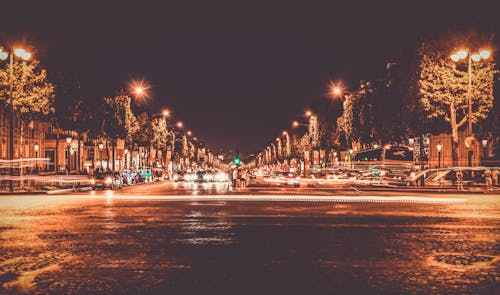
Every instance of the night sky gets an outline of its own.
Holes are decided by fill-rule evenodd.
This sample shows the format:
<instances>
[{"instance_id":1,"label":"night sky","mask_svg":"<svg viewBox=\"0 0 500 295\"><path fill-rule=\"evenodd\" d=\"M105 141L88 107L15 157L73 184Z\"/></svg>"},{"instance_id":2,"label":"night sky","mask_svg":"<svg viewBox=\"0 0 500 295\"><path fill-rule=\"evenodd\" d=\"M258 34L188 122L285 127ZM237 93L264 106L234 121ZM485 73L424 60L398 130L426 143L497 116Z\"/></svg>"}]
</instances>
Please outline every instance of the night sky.
<instances>
[{"instance_id":1,"label":"night sky","mask_svg":"<svg viewBox=\"0 0 500 295\"><path fill-rule=\"evenodd\" d=\"M329 80L341 81L346 87L356 88L360 79L368 79L384 72L385 65L409 48L415 47L421 37L441 31L472 28L498 35L500 28L495 1L469 3L477 8L461 6L460 1L417 1L410 5L405 1L387 2L383 5L358 3L340 5L331 1L315 6L310 0L293 6L289 1L257 4L253 1L244 2L180 1L99 1L107 4L89 1L18 1L22 4L2 4L0 15L0 44L23 42L34 46L37 58L51 71L62 71L79 78L88 100L111 95L134 79L144 79L151 84L149 106L154 111L166 106L173 111L174 120L182 120L195 135L213 147L237 150L243 153L251 153L262 148L310 105L312 100L325 97Z\"/></svg>"}]
</instances>

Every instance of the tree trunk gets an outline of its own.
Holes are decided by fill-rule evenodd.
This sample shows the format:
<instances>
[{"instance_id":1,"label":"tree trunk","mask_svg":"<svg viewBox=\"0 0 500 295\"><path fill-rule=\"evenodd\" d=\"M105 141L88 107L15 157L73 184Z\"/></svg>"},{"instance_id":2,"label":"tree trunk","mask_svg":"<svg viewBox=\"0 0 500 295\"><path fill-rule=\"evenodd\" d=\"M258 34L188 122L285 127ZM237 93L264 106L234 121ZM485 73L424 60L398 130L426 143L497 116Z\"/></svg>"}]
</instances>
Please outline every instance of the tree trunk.
<instances>
[{"instance_id":1,"label":"tree trunk","mask_svg":"<svg viewBox=\"0 0 500 295\"><path fill-rule=\"evenodd\" d=\"M81 151L80 153L81 148L80 133L77 132L77 139L78 143L77 154L77 168L76 166L77 171L81 171Z\"/></svg>"},{"instance_id":2,"label":"tree trunk","mask_svg":"<svg viewBox=\"0 0 500 295\"><path fill-rule=\"evenodd\" d=\"M55 152L54 159L54 170L56 173L57 175L58 169L58 164L59 156L58 158L59 141L59 133L57 133L56 138Z\"/></svg>"},{"instance_id":3,"label":"tree trunk","mask_svg":"<svg viewBox=\"0 0 500 295\"><path fill-rule=\"evenodd\" d=\"M116 139L112 139L112 171L115 172L115 153Z\"/></svg>"}]
</instances>

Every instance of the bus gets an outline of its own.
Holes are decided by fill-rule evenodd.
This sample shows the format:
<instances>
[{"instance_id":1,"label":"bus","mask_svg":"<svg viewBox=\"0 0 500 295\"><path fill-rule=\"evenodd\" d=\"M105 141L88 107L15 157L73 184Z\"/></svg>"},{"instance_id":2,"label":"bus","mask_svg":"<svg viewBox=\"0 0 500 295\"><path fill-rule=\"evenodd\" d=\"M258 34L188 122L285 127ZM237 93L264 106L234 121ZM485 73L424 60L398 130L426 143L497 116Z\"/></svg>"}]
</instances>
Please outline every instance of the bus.
<instances>
[{"instance_id":1,"label":"bus","mask_svg":"<svg viewBox=\"0 0 500 295\"><path fill-rule=\"evenodd\" d=\"M406 146L386 145L386 146L359 151L355 153L353 161L358 168L365 168L374 171L379 171L380 176L401 177L409 175L414 167L414 150L411 148Z\"/></svg>"}]
</instances>

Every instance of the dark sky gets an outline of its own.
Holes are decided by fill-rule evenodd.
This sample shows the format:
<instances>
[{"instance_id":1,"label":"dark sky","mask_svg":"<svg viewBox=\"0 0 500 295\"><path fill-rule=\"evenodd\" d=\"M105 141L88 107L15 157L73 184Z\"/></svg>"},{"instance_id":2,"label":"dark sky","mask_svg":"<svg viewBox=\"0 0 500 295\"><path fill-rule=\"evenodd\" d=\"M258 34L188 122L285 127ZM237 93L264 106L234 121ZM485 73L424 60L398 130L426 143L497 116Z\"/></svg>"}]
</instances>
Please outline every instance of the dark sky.
<instances>
[{"instance_id":1,"label":"dark sky","mask_svg":"<svg viewBox=\"0 0 500 295\"><path fill-rule=\"evenodd\" d=\"M2 4L0 16L0 45L22 41L36 48L36 57L51 71L64 71L79 78L89 99L110 95L133 79L146 79L151 85L150 109L167 107L173 111L176 118L184 121L188 129L211 146L249 153L261 148L307 108L311 101L325 95L329 79L340 81L348 87L357 87L359 79L366 79L383 72L385 65L405 50L414 46L420 37L432 32L473 27L492 33L499 31L498 11L495 7L495 1L469 3L476 8L461 6L460 1L391 1L345 1L351 4L340 4L330 1L314 6L310 0L295 5L288 1L277 2L233 1L224 2L202 1L133 1L19 1L21 4Z\"/></svg>"}]
</instances>

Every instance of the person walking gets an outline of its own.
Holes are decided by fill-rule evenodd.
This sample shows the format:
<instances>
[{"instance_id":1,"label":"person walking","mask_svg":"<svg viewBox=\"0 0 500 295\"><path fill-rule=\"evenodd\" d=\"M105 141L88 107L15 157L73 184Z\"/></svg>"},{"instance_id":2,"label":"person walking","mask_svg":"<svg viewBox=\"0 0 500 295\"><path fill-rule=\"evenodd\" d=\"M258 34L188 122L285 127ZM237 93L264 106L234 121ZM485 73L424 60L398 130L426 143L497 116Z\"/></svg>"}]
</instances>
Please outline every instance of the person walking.
<instances>
[{"instance_id":1,"label":"person walking","mask_svg":"<svg viewBox=\"0 0 500 295\"><path fill-rule=\"evenodd\" d=\"M457 184L457 190L459 191L463 191L463 174L462 170L458 170L456 174Z\"/></svg>"},{"instance_id":2,"label":"person walking","mask_svg":"<svg viewBox=\"0 0 500 295\"><path fill-rule=\"evenodd\" d=\"M242 169L241 176L241 184L242 188L246 188L247 184L247 173L246 169Z\"/></svg>"},{"instance_id":3,"label":"person walking","mask_svg":"<svg viewBox=\"0 0 500 295\"><path fill-rule=\"evenodd\" d=\"M238 176L238 171L237 169L233 169L232 174L232 182L233 188L236 188L236 184Z\"/></svg>"},{"instance_id":4,"label":"person walking","mask_svg":"<svg viewBox=\"0 0 500 295\"><path fill-rule=\"evenodd\" d=\"M490 191L493 189L492 186L492 174L490 169L486 169L488 170L485 170L485 175L486 189Z\"/></svg>"},{"instance_id":5,"label":"person walking","mask_svg":"<svg viewBox=\"0 0 500 295\"><path fill-rule=\"evenodd\" d=\"M500 172L498 169L494 169L492 173L493 183L493 184L495 187L499 186L499 180L500 182L499 178Z\"/></svg>"}]
</instances>

